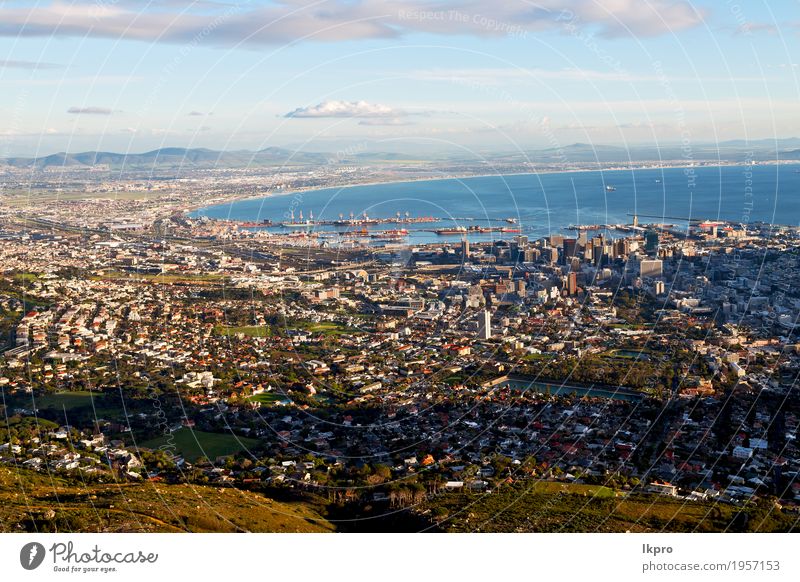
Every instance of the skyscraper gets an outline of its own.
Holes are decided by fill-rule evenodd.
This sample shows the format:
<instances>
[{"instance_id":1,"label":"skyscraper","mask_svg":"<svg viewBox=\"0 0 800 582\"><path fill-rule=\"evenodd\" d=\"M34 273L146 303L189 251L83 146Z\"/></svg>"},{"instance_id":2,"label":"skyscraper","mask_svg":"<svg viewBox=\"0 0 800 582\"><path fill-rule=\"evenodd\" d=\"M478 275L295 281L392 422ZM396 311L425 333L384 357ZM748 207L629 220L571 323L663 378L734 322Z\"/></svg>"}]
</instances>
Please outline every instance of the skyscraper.
<instances>
[{"instance_id":1,"label":"skyscraper","mask_svg":"<svg viewBox=\"0 0 800 582\"><path fill-rule=\"evenodd\" d=\"M645 250L648 255L656 255L658 251L659 245L659 235L657 231L651 230L646 233L645 238Z\"/></svg>"},{"instance_id":2,"label":"skyscraper","mask_svg":"<svg viewBox=\"0 0 800 582\"><path fill-rule=\"evenodd\" d=\"M463 259L468 259L470 256L470 249L469 242L466 236L463 236L461 243L461 255Z\"/></svg>"},{"instance_id":3,"label":"skyscraper","mask_svg":"<svg viewBox=\"0 0 800 582\"><path fill-rule=\"evenodd\" d=\"M563 241L563 259L565 264L569 265L571 258L576 254L577 243L576 239L572 238L564 238Z\"/></svg>"},{"instance_id":4,"label":"skyscraper","mask_svg":"<svg viewBox=\"0 0 800 582\"><path fill-rule=\"evenodd\" d=\"M567 277L567 291L568 295L572 296L577 294L577 274L575 271L571 271Z\"/></svg>"},{"instance_id":5,"label":"skyscraper","mask_svg":"<svg viewBox=\"0 0 800 582\"><path fill-rule=\"evenodd\" d=\"M478 335L479 339L487 340L491 338L491 313L487 310L483 310L478 316Z\"/></svg>"}]
</instances>

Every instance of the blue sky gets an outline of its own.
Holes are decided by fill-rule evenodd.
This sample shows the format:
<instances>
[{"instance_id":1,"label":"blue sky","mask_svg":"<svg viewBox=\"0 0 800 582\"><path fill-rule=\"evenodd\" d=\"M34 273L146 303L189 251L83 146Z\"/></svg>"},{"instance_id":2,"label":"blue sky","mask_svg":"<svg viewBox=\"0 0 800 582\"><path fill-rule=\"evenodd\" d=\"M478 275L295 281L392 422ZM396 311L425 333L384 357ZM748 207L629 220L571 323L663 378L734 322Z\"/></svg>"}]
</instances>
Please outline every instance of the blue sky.
<instances>
[{"instance_id":1,"label":"blue sky","mask_svg":"<svg viewBox=\"0 0 800 582\"><path fill-rule=\"evenodd\" d=\"M142 151L166 145L230 149L287 146L311 150L364 149L452 149L508 151L532 147L556 147L576 142L617 144L699 142L746 138L782 138L800 135L800 12L796 1L541 0L537 2L472 0L461 2L420 0L238 2L194 1L65 0L30 2L0 1L0 156L87 150Z\"/></svg>"}]
</instances>

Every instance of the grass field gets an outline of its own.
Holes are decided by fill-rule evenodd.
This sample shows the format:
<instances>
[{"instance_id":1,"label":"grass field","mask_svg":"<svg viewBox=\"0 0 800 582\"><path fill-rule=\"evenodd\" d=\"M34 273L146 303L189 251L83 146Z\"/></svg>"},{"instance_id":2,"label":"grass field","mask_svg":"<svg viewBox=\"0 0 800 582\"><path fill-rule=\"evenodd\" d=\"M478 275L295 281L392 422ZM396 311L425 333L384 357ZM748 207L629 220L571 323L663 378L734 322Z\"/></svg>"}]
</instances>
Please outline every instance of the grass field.
<instances>
[{"instance_id":1,"label":"grass field","mask_svg":"<svg viewBox=\"0 0 800 582\"><path fill-rule=\"evenodd\" d=\"M326 321L322 322L292 322L288 327L299 327L313 333L321 333L325 335L340 335L346 333L357 333L359 330L347 327L346 325L335 322Z\"/></svg>"},{"instance_id":2,"label":"grass field","mask_svg":"<svg viewBox=\"0 0 800 582\"><path fill-rule=\"evenodd\" d=\"M234 336L238 334L242 334L249 337L269 337L271 335L271 330L266 326L227 326L219 325L214 328L215 335Z\"/></svg>"},{"instance_id":3,"label":"grass field","mask_svg":"<svg viewBox=\"0 0 800 582\"><path fill-rule=\"evenodd\" d=\"M167 435L154 439L137 443L138 447L156 449L163 446L174 445L177 452L190 461L194 461L203 456L213 460L217 457L230 455L248 450L258 445L259 441L230 434L213 433L183 428L167 436Z\"/></svg>"},{"instance_id":4,"label":"grass field","mask_svg":"<svg viewBox=\"0 0 800 582\"><path fill-rule=\"evenodd\" d=\"M140 280L149 281L155 283L171 284L178 283L222 283L225 279L225 275L211 273L205 274L181 273L142 273L122 271L104 271L103 274L90 277L93 280Z\"/></svg>"},{"instance_id":5,"label":"grass field","mask_svg":"<svg viewBox=\"0 0 800 582\"><path fill-rule=\"evenodd\" d=\"M288 399L285 396L276 392L266 392L249 397L248 400L252 402L259 402L265 405L271 405L279 401Z\"/></svg>"},{"instance_id":6,"label":"grass field","mask_svg":"<svg viewBox=\"0 0 800 582\"><path fill-rule=\"evenodd\" d=\"M39 279L39 275L34 273L18 273L13 275L13 279L18 282L23 282L21 283L30 282L34 282Z\"/></svg>"},{"instance_id":7,"label":"grass field","mask_svg":"<svg viewBox=\"0 0 800 582\"><path fill-rule=\"evenodd\" d=\"M292 329L298 328L313 333L320 333L326 335L340 335L346 333L355 333L360 330L350 328L342 324L334 322L317 322L292 321L286 323L285 328ZM234 336L238 334L242 334L249 337L269 337L275 334L277 330L273 330L268 326L229 326L219 325L214 328L215 335ZM279 325L277 329L284 329L284 325Z\"/></svg>"},{"instance_id":8,"label":"grass field","mask_svg":"<svg viewBox=\"0 0 800 582\"><path fill-rule=\"evenodd\" d=\"M563 494L590 496L602 499L606 499L615 497L615 493L613 489L600 485L592 485L554 482L548 481L538 481L526 489L531 493L552 495Z\"/></svg>"},{"instance_id":9,"label":"grass field","mask_svg":"<svg viewBox=\"0 0 800 582\"><path fill-rule=\"evenodd\" d=\"M306 326L306 330L316 333L332 334L343 333L351 331L346 326L333 322L319 322L321 323L316 323Z\"/></svg>"},{"instance_id":10,"label":"grass field","mask_svg":"<svg viewBox=\"0 0 800 582\"><path fill-rule=\"evenodd\" d=\"M161 483L83 483L79 480L68 480L52 475L48 476L21 469L0 467L0 532L264 532L331 532L335 527L319 514L315 505L297 502L279 502L258 493L233 489L190 485L168 485Z\"/></svg>"},{"instance_id":11,"label":"grass field","mask_svg":"<svg viewBox=\"0 0 800 582\"><path fill-rule=\"evenodd\" d=\"M56 192L45 190L9 190L4 193L3 199L5 204L18 208L25 208L47 202L77 200L133 200L154 199L162 194L155 192L140 191L120 192L86 192L82 191L66 192Z\"/></svg>"}]
</instances>

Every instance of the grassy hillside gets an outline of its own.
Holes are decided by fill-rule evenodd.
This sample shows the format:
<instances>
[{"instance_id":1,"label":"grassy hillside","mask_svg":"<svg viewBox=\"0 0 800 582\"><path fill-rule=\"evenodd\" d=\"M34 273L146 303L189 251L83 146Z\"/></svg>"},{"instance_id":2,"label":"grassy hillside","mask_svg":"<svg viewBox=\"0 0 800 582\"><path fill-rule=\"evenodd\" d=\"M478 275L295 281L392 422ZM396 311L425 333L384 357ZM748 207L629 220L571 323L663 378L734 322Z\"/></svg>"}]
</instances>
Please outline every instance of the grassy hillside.
<instances>
[{"instance_id":1,"label":"grassy hillside","mask_svg":"<svg viewBox=\"0 0 800 582\"><path fill-rule=\"evenodd\" d=\"M785 512L766 502L759 505L735 506L723 503L686 501L653 495L615 495L613 491L603 487L554 483L539 483L535 485L517 483L487 495L481 494L459 493L442 495L427 503L422 510L437 524L436 529L453 532L690 532L787 532L794 526L797 514Z\"/></svg>"},{"instance_id":2,"label":"grassy hillside","mask_svg":"<svg viewBox=\"0 0 800 582\"><path fill-rule=\"evenodd\" d=\"M43 532L242 532L332 532L335 528L309 504L275 501L260 494L228 488L155 483L86 484L18 469L0 467L0 532L38 531Z\"/></svg>"},{"instance_id":3,"label":"grassy hillside","mask_svg":"<svg viewBox=\"0 0 800 582\"><path fill-rule=\"evenodd\" d=\"M88 484L0 466L0 532L328 532L337 531L376 532L409 531L492 532L791 532L798 514L781 510L768 502L743 506L709 502L690 502L653 495L625 495L600 486L547 483L508 485L490 494L472 493L450 493L437 496L410 511L387 510L387 506L358 505L326 506L324 501L277 501L261 494L229 488L153 483Z\"/></svg>"}]
</instances>

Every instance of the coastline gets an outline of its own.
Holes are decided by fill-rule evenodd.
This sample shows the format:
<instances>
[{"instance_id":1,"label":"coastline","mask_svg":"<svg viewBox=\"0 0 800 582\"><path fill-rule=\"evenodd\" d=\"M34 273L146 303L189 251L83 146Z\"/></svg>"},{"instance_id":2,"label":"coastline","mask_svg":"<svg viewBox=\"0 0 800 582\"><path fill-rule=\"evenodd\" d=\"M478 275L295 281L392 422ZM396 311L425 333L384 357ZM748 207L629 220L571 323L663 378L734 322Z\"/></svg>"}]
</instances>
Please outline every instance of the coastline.
<instances>
[{"instance_id":1,"label":"coastline","mask_svg":"<svg viewBox=\"0 0 800 582\"><path fill-rule=\"evenodd\" d=\"M747 164L742 162L726 163L721 163L717 160L700 160L690 163L653 166L643 165L626 168L617 168L546 170L535 172L515 172L503 173L455 174L446 176L379 180L342 185L318 186L291 189L259 195L236 197L209 204L193 204L179 209L185 214L191 214L203 209L241 202L294 195L311 192L336 189L340 190L361 187L401 184L412 184L420 182L436 182L450 180L463 180L477 178L512 176L531 176L561 174L609 172L626 172L646 170L656 170L702 168L769 166L786 166L800 165L800 161L786 161L778 160Z\"/></svg>"}]
</instances>

